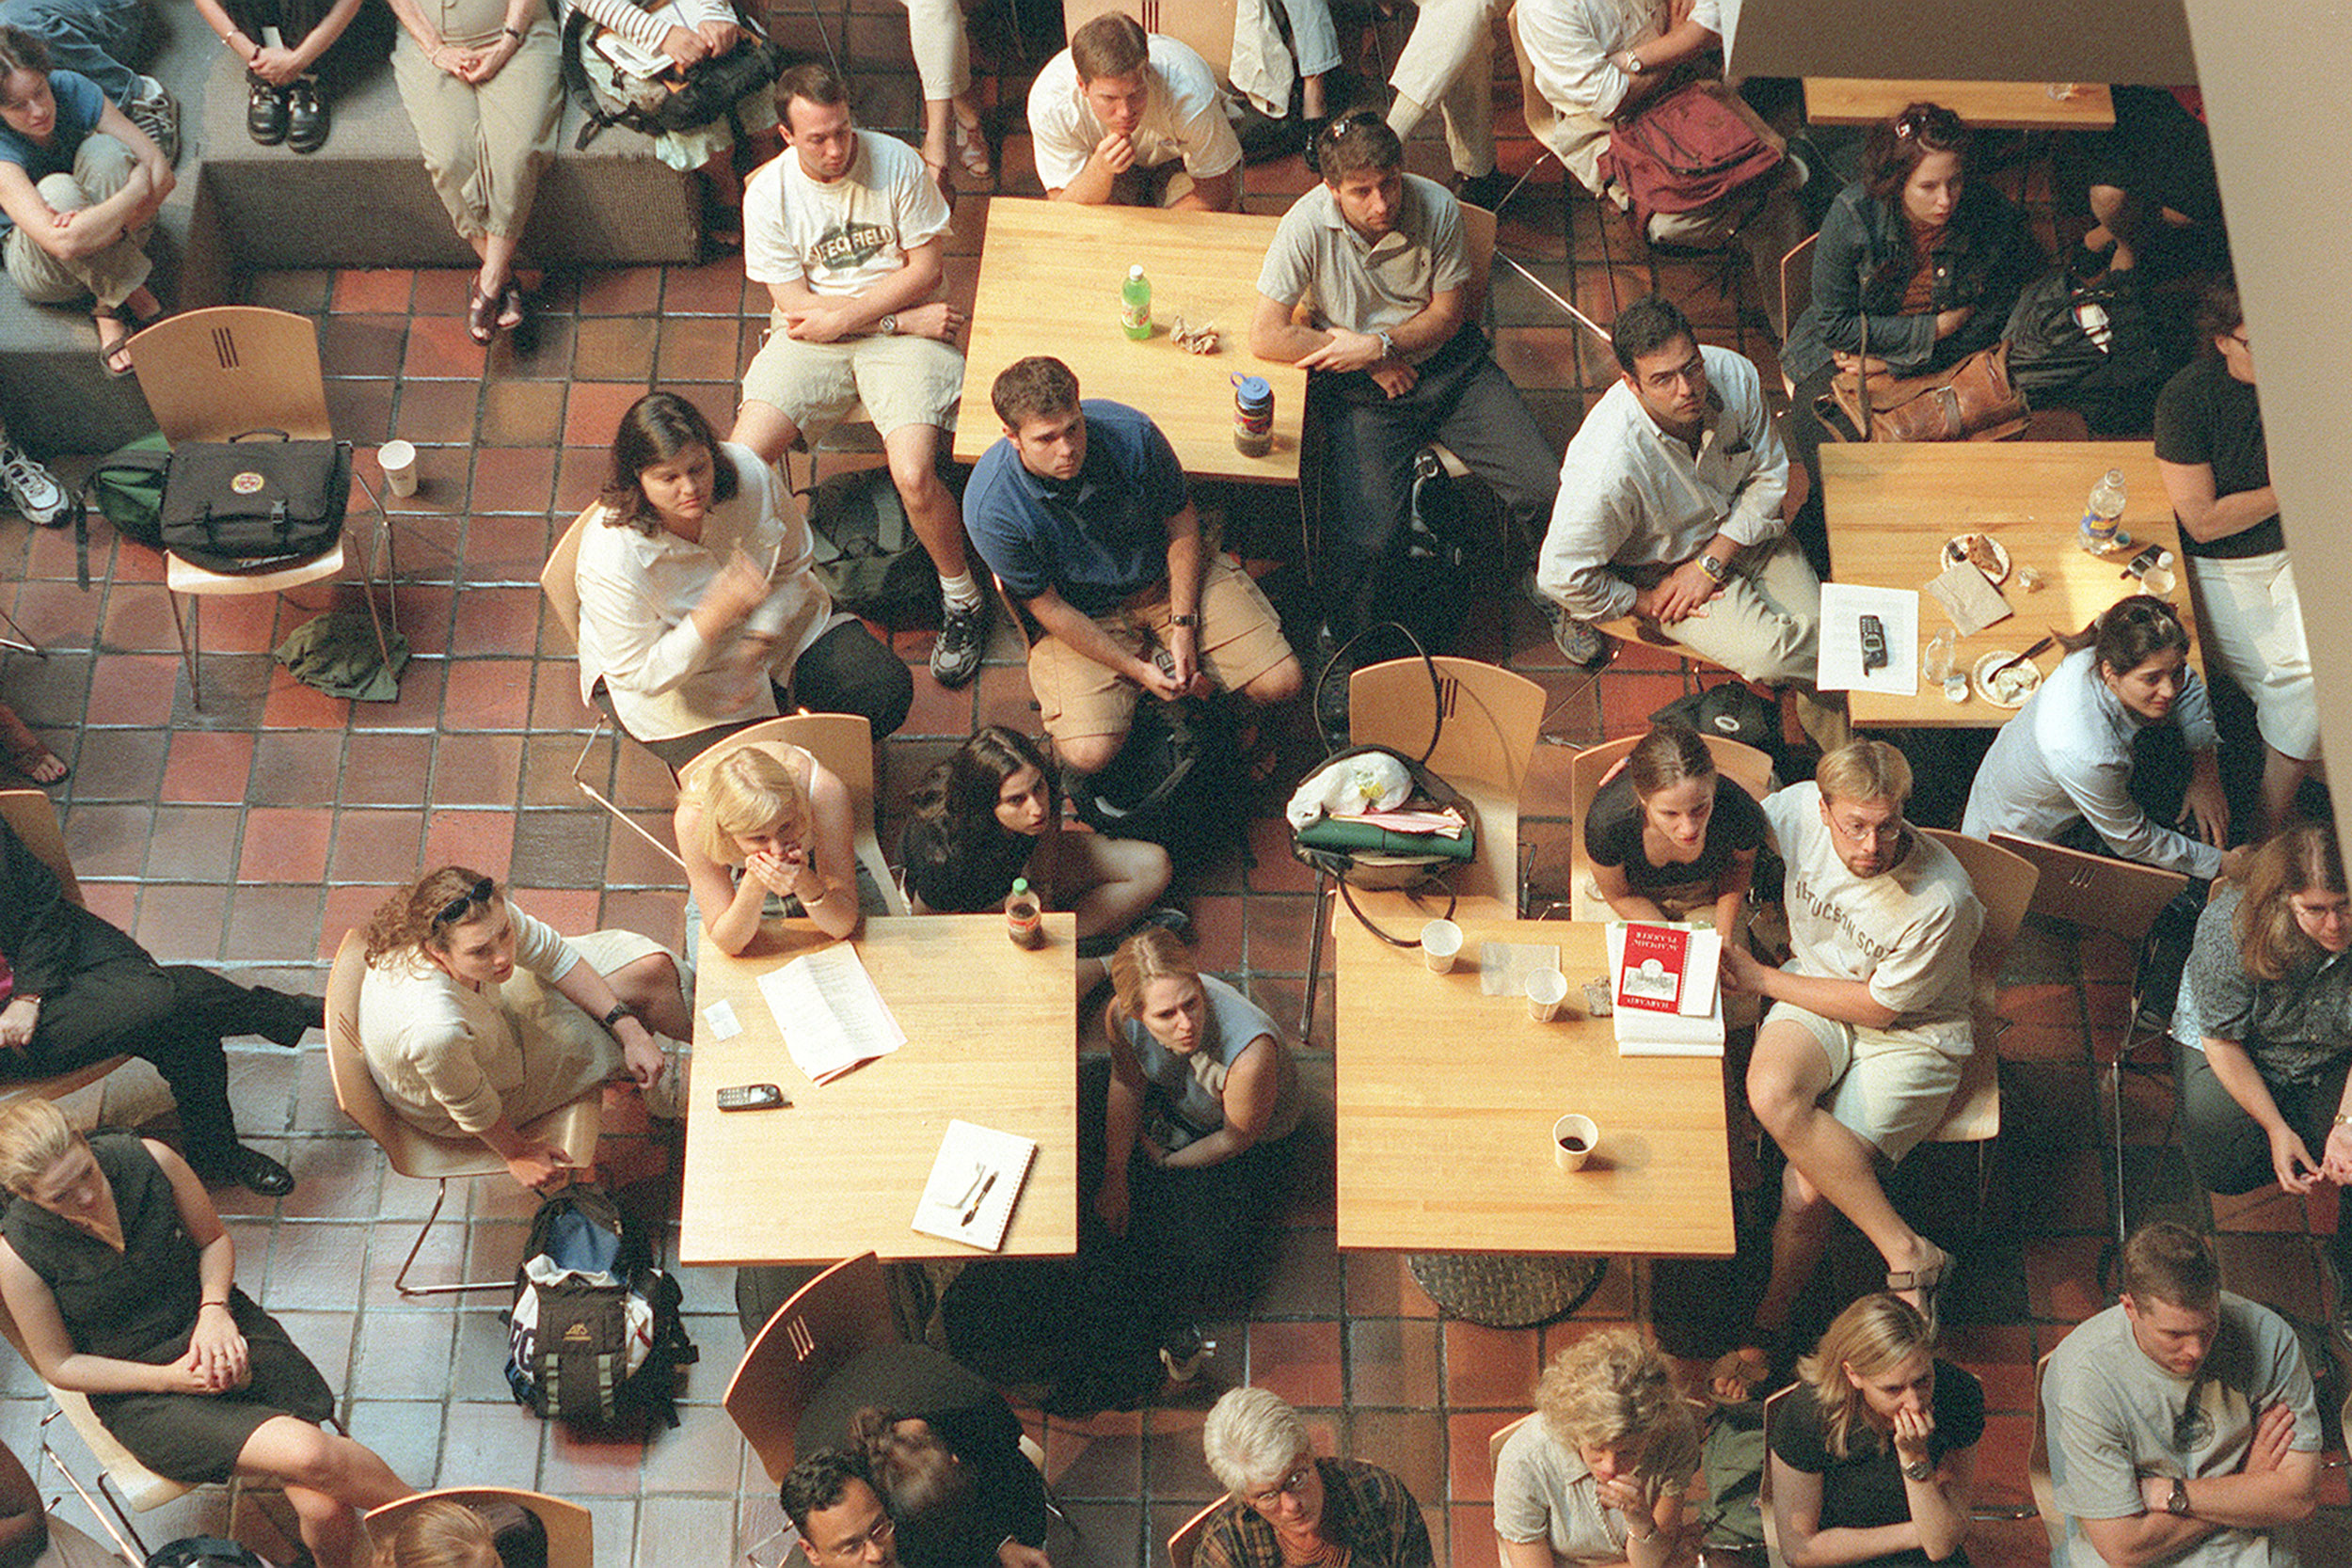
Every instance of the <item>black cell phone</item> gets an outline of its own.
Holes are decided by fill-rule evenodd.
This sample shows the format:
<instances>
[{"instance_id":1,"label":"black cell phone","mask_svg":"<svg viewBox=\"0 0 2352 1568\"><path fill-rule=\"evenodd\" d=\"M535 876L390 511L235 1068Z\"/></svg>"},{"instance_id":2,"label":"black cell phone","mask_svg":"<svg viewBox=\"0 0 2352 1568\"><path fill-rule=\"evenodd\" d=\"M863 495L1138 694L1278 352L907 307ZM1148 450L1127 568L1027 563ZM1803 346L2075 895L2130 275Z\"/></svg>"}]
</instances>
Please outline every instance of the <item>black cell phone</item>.
<instances>
[{"instance_id":1,"label":"black cell phone","mask_svg":"<svg viewBox=\"0 0 2352 1568\"><path fill-rule=\"evenodd\" d=\"M1860 617L1860 630L1863 668L1865 672L1886 667L1890 662L1883 625L1878 616L1866 614Z\"/></svg>"},{"instance_id":2,"label":"black cell phone","mask_svg":"<svg viewBox=\"0 0 2352 1568\"><path fill-rule=\"evenodd\" d=\"M787 1107L792 1103L775 1085L763 1083L721 1087L716 1094L717 1108L723 1112L729 1112Z\"/></svg>"}]
</instances>

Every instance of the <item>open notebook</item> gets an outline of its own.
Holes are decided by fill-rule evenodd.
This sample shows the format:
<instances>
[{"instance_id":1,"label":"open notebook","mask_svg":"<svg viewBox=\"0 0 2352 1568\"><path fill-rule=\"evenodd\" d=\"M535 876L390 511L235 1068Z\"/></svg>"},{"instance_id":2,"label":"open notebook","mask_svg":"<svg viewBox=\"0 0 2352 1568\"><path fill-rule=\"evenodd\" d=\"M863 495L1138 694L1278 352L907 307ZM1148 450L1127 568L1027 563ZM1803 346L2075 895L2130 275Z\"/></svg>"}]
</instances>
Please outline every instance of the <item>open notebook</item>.
<instances>
[{"instance_id":1,"label":"open notebook","mask_svg":"<svg viewBox=\"0 0 2352 1568\"><path fill-rule=\"evenodd\" d=\"M951 1120L912 1222L913 1227L927 1234L994 1251L1000 1249L1015 1206L1039 1147L1032 1139L959 1120Z\"/></svg>"}]
</instances>

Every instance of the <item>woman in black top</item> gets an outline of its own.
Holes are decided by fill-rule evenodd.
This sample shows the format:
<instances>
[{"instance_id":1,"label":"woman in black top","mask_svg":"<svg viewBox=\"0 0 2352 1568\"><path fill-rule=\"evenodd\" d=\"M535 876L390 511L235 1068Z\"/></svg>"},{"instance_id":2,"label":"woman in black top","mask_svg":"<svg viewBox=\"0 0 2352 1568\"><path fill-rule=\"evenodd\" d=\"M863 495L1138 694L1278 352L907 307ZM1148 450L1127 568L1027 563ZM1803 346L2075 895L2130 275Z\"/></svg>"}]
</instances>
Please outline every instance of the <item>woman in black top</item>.
<instances>
[{"instance_id":1,"label":"woman in black top","mask_svg":"<svg viewBox=\"0 0 2352 1568\"><path fill-rule=\"evenodd\" d=\"M1653 921L1708 917L1727 941L1736 935L1757 853L1768 834L1760 806L1741 786L1719 773L1703 738L1686 727L1662 723L1650 731L1597 790L1583 825L1586 854L1598 893L1620 919Z\"/></svg>"},{"instance_id":2,"label":"woman in black top","mask_svg":"<svg viewBox=\"0 0 2352 1568\"><path fill-rule=\"evenodd\" d=\"M1772 1407L1771 1421L1772 1505L1782 1555L1799 1568L1909 1568L1967 1561L1963 1546L1969 1526L1977 1449L1984 1425L1983 1389L1973 1374L1933 1356L1933 1339L1919 1311L1889 1292L1862 1297L1832 1322L1813 1355L1800 1363L1800 1383Z\"/></svg>"},{"instance_id":3,"label":"woman in black top","mask_svg":"<svg viewBox=\"0 0 2352 1568\"><path fill-rule=\"evenodd\" d=\"M30 1098L0 1111L0 1180L12 1197L0 1220L0 1292L22 1335L25 1357L47 1384L87 1394L99 1419L138 1461L159 1474L190 1485L224 1481L232 1474L276 1480L298 1515L302 1538L319 1564L347 1568L361 1512L412 1493L373 1451L319 1426L334 1414L334 1393L280 1326L234 1286L235 1246L195 1174L169 1148L125 1132L103 1132L85 1141L49 1101Z\"/></svg>"},{"instance_id":4,"label":"woman in black top","mask_svg":"<svg viewBox=\"0 0 2352 1568\"><path fill-rule=\"evenodd\" d=\"M1060 794L1034 740L1001 725L983 726L917 787L900 846L909 892L921 911L982 912L1001 908L1016 878L1026 878L1043 908L1070 910L1076 916L1081 999L1105 976L1107 955L1165 891L1172 872L1167 851L1156 844L1061 831Z\"/></svg>"}]
</instances>

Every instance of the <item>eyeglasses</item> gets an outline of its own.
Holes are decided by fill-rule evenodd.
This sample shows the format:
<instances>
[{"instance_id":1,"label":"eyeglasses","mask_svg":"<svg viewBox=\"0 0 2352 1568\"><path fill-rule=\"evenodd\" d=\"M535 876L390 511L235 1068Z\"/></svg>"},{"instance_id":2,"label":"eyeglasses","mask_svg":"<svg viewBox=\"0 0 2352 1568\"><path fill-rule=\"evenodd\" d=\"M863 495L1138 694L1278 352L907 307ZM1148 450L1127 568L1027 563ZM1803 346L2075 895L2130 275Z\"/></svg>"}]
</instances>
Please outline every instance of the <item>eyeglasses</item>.
<instances>
[{"instance_id":1,"label":"eyeglasses","mask_svg":"<svg viewBox=\"0 0 2352 1568\"><path fill-rule=\"evenodd\" d=\"M866 1530L830 1548L818 1548L820 1555L840 1560L852 1561L862 1560L868 1546L882 1546L895 1535L895 1521L885 1513Z\"/></svg>"},{"instance_id":2,"label":"eyeglasses","mask_svg":"<svg viewBox=\"0 0 2352 1568\"><path fill-rule=\"evenodd\" d=\"M431 924L434 929L460 921L477 905L485 905L496 895L495 880L485 877L477 881L463 895L445 905L435 916Z\"/></svg>"},{"instance_id":3,"label":"eyeglasses","mask_svg":"<svg viewBox=\"0 0 2352 1568\"><path fill-rule=\"evenodd\" d=\"M1304 1460L1272 1487L1263 1491L1245 1494L1245 1501L1255 1509L1267 1510L1276 1506L1282 1496L1299 1497L1311 1482L1315 1473L1313 1460Z\"/></svg>"}]
</instances>

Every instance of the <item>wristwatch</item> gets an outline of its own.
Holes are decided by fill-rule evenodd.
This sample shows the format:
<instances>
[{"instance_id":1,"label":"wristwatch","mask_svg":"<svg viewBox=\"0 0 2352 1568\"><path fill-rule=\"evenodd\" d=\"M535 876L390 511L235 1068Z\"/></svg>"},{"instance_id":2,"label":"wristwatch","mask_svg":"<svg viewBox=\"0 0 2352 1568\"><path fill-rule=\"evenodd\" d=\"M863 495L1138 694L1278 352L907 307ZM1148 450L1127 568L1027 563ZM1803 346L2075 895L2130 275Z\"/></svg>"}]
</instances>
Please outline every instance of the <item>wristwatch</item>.
<instances>
[{"instance_id":1,"label":"wristwatch","mask_svg":"<svg viewBox=\"0 0 2352 1568\"><path fill-rule=\"evenodd\" d=\"M1391 333L1386 330L1380 330L1375 335L1382 347L1385 358L1398 358L1397 349Z\"/></svg>"},{"instance_id":2,"label":"wristwatch","mask_svg":"<svg viewBox=\"0 0 2352 1568\"><path fill-rule=\"evenodd\" d=\"M605 1014L600 1021L603 1026L610 1032L623 1017L633 1016L633 1009L625 1002L616 1002L613 1007Z\"/></svg>"},{"instance_id":3,"label":"wristwatch","mask_svg":"<svg viewBox=\"0 0 2352 1568\"><path fill-rule=\"evenodd\" d=\"M1917 1461L1901 1466L1903 1475L1914 1481L1925 1481L1933 1474L1932 1463L1924 1457Z\"/></svg>"},{"instance_id":4,"label":"wristwatch","mask_svg":"<svg viewBox=\"0 0 2352 1568\"><path fill-rule=\"evenodd\" d=\"M1174 614L1170 616L1170 625L1175 627L1197 628L1200 626L1200 616L1195 612L1185 614Z\"/></svg>"},{"instance_id":5,"label":"wristwatch","mask_svg":"<svg viewBox=\"0 0 2352 1568\"><path fill-rule=\"evenodd\" d=\"M1702 554L1698 559L1702 571L1718 586L1727 583L1731 576L1731 568L1726 562L1720 561L1710 554Z\"/></svg>"},{"instance_id":6,"label":"wristwatch","mask_svg":"<svg viewBox=\"0 0 2352 1568\"><path fill-rule=\"evenodd\" d=\"M1639 75L1645 71L1645 64L1634 50L1629 48L1621 53L1625 70L1629 74Z\"/></svg>"},{"instance_id":7,"label":"wristwatch","mask_svg":"<svg viewBox=\"0 0 2352 1568\"><path fill-rule=\"evenodd\" d=\"M2186 1491L2185 1478L2173 1477L2166 1506L2168 1513L2179 1517L2190 1516L2190 1500Z\"/></svg>"},{"instance_id":8,"label":"wristwatch","mask_svg":"<svg viewBox=\"0 0 2352 1568\"><path fill-rule=\"evenodd\" d=\"M882 316L877 324L879 333L885 337L897 335L898 330L898 319L895 313Z\"/></svg>"}]
</instances>

